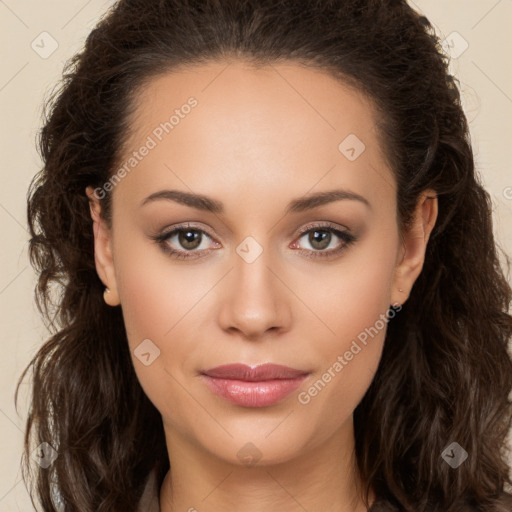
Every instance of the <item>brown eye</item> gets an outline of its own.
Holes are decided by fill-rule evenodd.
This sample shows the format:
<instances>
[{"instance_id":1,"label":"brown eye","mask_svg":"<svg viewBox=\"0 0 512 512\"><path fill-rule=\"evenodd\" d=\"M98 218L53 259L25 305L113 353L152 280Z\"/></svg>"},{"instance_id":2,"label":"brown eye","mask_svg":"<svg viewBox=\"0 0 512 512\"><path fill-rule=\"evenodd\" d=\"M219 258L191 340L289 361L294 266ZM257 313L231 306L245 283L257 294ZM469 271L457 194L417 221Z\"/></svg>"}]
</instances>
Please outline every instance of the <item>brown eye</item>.
<instances>
[{"instance_id":1,"label":"brown eye","mask_svg":"<svg viewBox=\"0 0 512 512\"><path fill-rule=\"evenodd\" d=\"M159 244L163 251L167 253L174 258L183 260L187 259L200 258L206 255L211 249L220 246L210 235L203 230L189 225L179 225L160 234L150 237Z\"/></svg>"},{"instance_id":2,"label":"brown eye","mask_svg":"<svg viewBox=\"0 0 512 512\"><path fill-rule=\"evenodd\" d=\"M197 249L201 242L202 236L200 231L194 230L188 229L190 230L180 230L178 233L178 241L181 246L182 247L189 250Z\"/></svg>"},{"instance_id":3,"label":"brown eye","mask_svg":"<svg viewBox=\"0 0 512 512\"><path fill-rule=\"evenodd\" d=\"M298 240L299 250L300 253L312 258L323 257L335 257L343 251L350 245L357 240L356 236L347 231L339 229L330 224L325 225L319 225L313 226L309 225L301 232ZM307 242L300 242L304 237ZM308 243L311 248L304 248ZM294 248L297 248L297 243L294 243ZM329 249L330 245L334 246Z\"/></svg>"},{"instance_id":4,"label":"brown eye","mask_svg":"<svg viewBox=\"0 0 512 512\"><path fill-rule=\"evenodd\" d=\"M329 245L333 234L325 230L314 230L309 232L308 240L312 247L318 250L322 250L326 249Z\"/></svg>"}]
</instances>

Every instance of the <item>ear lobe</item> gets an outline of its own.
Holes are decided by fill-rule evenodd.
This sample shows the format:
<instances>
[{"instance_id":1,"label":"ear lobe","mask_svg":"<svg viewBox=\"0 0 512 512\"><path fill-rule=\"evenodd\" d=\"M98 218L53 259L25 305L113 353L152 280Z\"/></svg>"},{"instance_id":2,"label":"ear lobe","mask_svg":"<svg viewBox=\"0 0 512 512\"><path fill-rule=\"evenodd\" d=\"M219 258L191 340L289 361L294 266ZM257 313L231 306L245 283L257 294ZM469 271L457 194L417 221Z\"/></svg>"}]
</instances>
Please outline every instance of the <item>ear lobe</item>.
<instances>
[{"instance_id":1,"label":"ear lobe","mask_svg":"<svg viewBox=\"0 0 512 512\"><path fill-rule=\"evenodd\" d=\"M93 221L94 247L95 264L98 275L103 283L110 291L104 293L104 298L106 303L112 306L116 306L120 304L115 277L113 256L112 251L112 240L111 233L107 226L105 221L101 216L101 206L97 197L95 196L93 187L89 186L86 189L86 193L89 199L91 217Z\"/></svg>"},{"instance_id":2,"label":"ear lobe","mask_svg":"<svg viewBox=\"0 0 512 512\"><path fill-rule=\"evenodd\" d=\"M393 283L392 298L392 303L403 304L409 296L411 290L423 267L427 245L431 233L437 219L438 211L438 203L436 191L429 189L422 193L417 203L411 224L406 233L403 234L402 245L402 255L401 259L395 268L395 274Z\"/></svg>"}]
</instances>

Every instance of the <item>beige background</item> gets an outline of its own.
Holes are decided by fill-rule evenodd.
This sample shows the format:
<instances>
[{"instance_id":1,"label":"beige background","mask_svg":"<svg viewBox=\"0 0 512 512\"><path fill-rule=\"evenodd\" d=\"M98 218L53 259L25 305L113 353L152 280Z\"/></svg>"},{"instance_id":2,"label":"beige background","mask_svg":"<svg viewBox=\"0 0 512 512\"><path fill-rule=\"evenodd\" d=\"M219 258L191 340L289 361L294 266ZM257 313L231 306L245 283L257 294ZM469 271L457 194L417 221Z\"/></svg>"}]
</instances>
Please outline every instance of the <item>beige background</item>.
<instances>
[{"instance_id":1,"label":"beige background","mask_svg":"<svg viewBox=\"0 0 512 512\"><path fill-rule=\"evenodd\" d=\"M113 1L88 0L0 0L0 33L3 64L0 71L1 153L0 221L2 233L0 253L0 323L2 330L2 356L0 360L0 511L33 510L22 482L19 465L26 412L26 393L22 393L19 414L15 411L13 400L14 388L20 374L47 335L33 303L34 274L27 259L26 192L30 179L41 165L35 146L35 137L39 127L42 101L61 74L63 63L81 47L86 36L100 15ZM416 0L410 4L426 14L447 43L446 47L452 56L452 69L460 81L473 141L477 165L494 203L495 232L501 245L508 254L512 254L512 173L510 167L512 152L512 69L510 62L512 39L512 0ZM40 53L52 50L53 39L59 47L49 56Z\"/></svg>"}]
</instances>

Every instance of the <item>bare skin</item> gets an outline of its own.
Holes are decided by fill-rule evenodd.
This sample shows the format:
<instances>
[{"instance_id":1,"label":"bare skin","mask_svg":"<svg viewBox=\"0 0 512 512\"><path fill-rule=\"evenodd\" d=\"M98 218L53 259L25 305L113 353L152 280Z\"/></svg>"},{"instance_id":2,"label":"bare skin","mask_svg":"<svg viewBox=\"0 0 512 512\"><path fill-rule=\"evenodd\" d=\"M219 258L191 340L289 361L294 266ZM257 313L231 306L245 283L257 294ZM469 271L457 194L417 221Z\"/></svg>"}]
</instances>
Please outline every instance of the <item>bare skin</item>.
<instances>
[{"instance_id":1,"label":"bare skin","mask_svg":"<svg viewBox=\"0 0 512 512\"><path fill-rule=\"evenodd\" d=\"M172 112L194 96L197 104L158 142L113 189L113 231L106 228L94 190L88 186L95 236L95 256L98 275L111 292L104 295L108 305L122 307L135 369L142 387L162 416L171 468L160 491L161 512L243 510L247 512L365 512L354 455L353 412L370 385L380 361L386 328L378 329L349 361L344 356L360 333L375 325L392 304L404 304L423 265L426 246L437 216L435 191L427 190L419 200L412 226L400 241L396 217L396 184L378 141L372 104L361 94L321 72L291 63L254 69L238 60L211 63L155 78L141 92L124 156L128 159ZM208 390L198 372L214 366L238 362L253 365L270 361L311 372L299 389L272 406L250 408L234 404ZM166 189L206 195L224 204L224 212L207 212L165 198L141 204L150 194ZM299 212L284 212L291 200L341 188L365 199L345 198ZM193 249L175 234L160 245L149 237L187 221L201 238ZM133 352L147 338L161 351L147 367ZM252 237L263 250L250 264L236 250L247 237ZM323 244L312 238L315 230L328 236L330 226L356 236L349 244L333 232ZM331 368L330 381L317 393L307 391ZM363 153L352 138L348 147L337 148L350 133L365 144ZM179 260L163 251L164 244L190 257ZM256 462L249 465L238 453L245 446ZM340 355L346 363L340 372L331 370ZM313 233L300 233L312 223Z\"/></svg>"}]
</instances>

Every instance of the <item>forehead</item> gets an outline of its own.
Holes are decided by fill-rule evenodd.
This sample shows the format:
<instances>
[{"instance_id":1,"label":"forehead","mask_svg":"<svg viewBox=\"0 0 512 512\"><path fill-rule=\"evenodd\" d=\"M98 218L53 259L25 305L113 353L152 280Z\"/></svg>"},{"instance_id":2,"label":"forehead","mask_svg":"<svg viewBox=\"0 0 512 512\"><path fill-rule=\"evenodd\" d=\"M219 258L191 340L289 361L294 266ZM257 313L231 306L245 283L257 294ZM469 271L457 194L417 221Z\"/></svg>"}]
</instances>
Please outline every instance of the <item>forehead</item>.
<instances>
[{"instance_id":1,"label":"forehead","mask_svg":"<svg viewBox=\"0 0 512 512\"><path fill-rule=\"evenodd\" d=\"M235 123L260 127L262 122L268 127L281 123L288 124L289 128L296 127L290 135L304 132L304 122L311 128L307 131L329 129L333 132L349 128L355 133L366 133L374 129L376 112L370 99L358 89L336 79L325 71L291 62L256 67L242 61L229 60L225 61L213 61L205 64L181 67L146 81L138 91L135 102L136 110L131 122L133 130L150 128L167 119L192 97L196 98L200 108L195 110L193 117L200 118L200 125L208 126L206 117L210 117L212 122L219 123L216 135L220 135L223 127L229 132Z\"/></svg>"},{"instance_id":2,"label":"forehead","mask_svg":"<svg viewBox=\"0 0 512 512\"><path fill-rule=\"evenodd\" d=\"M344 185L359 189L369 180L386 182L392 190L394 184L390 170L385 165L375 121L376 112L371 101L361 92L339 81L324 71L292 63L273 64L257 68L243 62L233 60L215 62L182 68L151 79L141 87L136 98L134 115L129 119L131 133L121 159L124 164L131 154L144 146L152 146L137 163L127 180L135 191L148 194L181 176L189 188L235 192L236 187L250 187L255 193L270 186L280 188L295 187L296 194L303 194L321 180L324 186Z\"/></svg>"}]
</instances>

